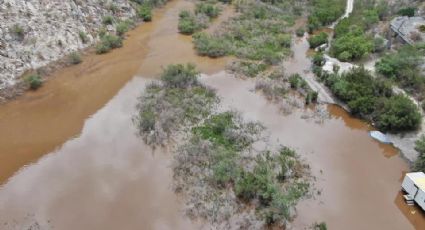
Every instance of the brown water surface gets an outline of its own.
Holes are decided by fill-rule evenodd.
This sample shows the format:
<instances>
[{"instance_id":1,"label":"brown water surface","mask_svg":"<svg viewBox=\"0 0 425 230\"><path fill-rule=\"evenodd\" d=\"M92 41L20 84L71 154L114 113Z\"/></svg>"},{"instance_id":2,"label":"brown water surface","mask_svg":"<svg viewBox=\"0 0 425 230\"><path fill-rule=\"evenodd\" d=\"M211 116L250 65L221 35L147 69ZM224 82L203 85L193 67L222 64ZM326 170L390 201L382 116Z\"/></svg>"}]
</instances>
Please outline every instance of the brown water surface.
<instances>
[{"instance_id":1,"label":"brown water surface","mask_svg":"<svg viewBox=\"0 0 425 230\"><path fill-rule=\"evenodd\" d=\"M56 71L54 78L46 83L40 90L26 94L18 99L0 107L0 184L24 165L31 164L20 170L0 188L0 229L27 229L31 226L38 226L45 229L199 229L202 225L192 222L183 216L181 203L172 190L171 156L167 148L153 152L135 135L136 131L131 122L137 95L141 92L148 79L157 77L162 67L172 63L194 62L202 72L214 75L202 79L209 85L216 88L225 106L237 109L248 119L261 121L265 125L274 145L280 143L295 148L310 167L315 180L314 186L321 193L298 203L298 215L293 224L296 229L303 229L315 222L325 221L330 229L424 229L423 217L405 206L400 199L400 178L409 167L391 146L379 144L368 136L369 126L360 120L351 118L345 111L335 106L328 106L332 118L322 123L301 119L302 110L284 117L276 105L253 91L254 81L233 78L220 71L230 59L213 59L197 57L192 49L191 38L177 33L178 12L183 9L192 7L192 2L175 0L156 12L152 23L143 24L130 33L123 47L105 55L88 55L82 64ZM289 61L288 71L302 72L310 67L305 52L296 47L305 47L305 43L295 47L294 60Z\"/></svg>"},{"instance_id":2,"label":"brown water surface","mask_svg":"<svg viewBox=\"0 0 425 230\"><path fill-rule=\"evenodd\" d=\"M260 121L265 125L275 145L279 143L295 148L304 160L310 165L312 173L315 178L314 187L318 189L321 195L316 194L313 198L302 200L297 207L298 215L293 224L296 229L303 229L315 222L325 221L329 229L413 229L413 225L419 230L423 225L411 224L401 212L394 200L400 189L400 183L399 179L404 171L408 170L408 166L401 157L386 158L385 154L393 155L398 151L390 146L383 147L368 136L369 126L360 120L351 118L345 111L335 106L328 106L332 118L322 123L301 119L302 111L295 112L288 116L283 116L276 105L267 101L260 95L253 92L255 84L250 81L245 81L229 77L224 72L204 79L207 84L217 89L225 105L240 111L247 119Z\"/></svg>"},{"instance_id":3,"label":"brown water surface","mask_svg":"<svg viewBox=\"0 0 425 230\"><path fill-rule=\"evenodd\" d=\"M180 35L177 30L178 16L180 10L192 7L193 3L181 0L174 0L154 13L153 22L142 24L128 34L128 38L124 42L124 47L103 55L91 54L83 58L83 63L56 71L51 80L47 81L39 90L27 93L16 100L0 106L0 185L21 167L35 161L41 156L53 150L58 147L71 137L78 135L81 131L84 120L104 106L106 102L112 98L125 83L137 74L147 77L157 77L162 67L172 63L194 62L200 70L206 73L213 73L223 69L230 58L214 59L197 56L193 50L190 36ZM223 15L228 18L228 13Z\"/></svg>"},{"instance_id":4,"label":"brown water surface","mask_svg":"<svg viewBox=\"0 0 425 230\"><path fill-rule=\"evenodd\" d=\"M24 168L12 178L0 191L0 229L47 229L73 230L78 229L102 229L106 230L127 229L156 229L160 230L175 229L201 229L198 225L185 218L181 210L182 206L171 188L172 181L171 162L172 157L166 149L158 149L154 152L136 136L136 128L132 123L131 118L135 113L136 100L148 80L136 77L131 81L103 108L85 122L81 136L68 141L58 150L45 156L36 163Z\"/></svg>"}]
</instances>

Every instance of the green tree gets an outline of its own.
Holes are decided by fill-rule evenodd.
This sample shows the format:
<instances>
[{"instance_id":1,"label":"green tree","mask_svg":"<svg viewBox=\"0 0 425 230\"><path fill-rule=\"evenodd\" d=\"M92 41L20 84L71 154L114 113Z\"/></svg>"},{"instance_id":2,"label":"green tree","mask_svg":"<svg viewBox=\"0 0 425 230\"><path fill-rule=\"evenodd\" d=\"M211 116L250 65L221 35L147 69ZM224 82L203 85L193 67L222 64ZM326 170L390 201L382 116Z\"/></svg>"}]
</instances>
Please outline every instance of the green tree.
<instances>
[{"instance_id":1,"label":"green tree","mask_svg":"<svg viewBox=\"0 0 425 230\"><path fill-rule=\"evenodd\" d=\"M415 14L416 9L412 7L404 7L406 8L401 8L398 12L399 15L404 16L413 17Z\"/></svg>"},{"instance_id":2,"label":"green tree","mask_svg":"<svg viewBox=\"0 0 425 230\"><path fill-rule=\"evenodd\" d=\"M316 29L322 26L328 25L335 21L344 14L345 10L346 2L345 0L313 0L312 3L313 7L312 12L308 19L308 27L311 32Z\"/></svg>"},{"instance_id":3,"label":"green tree","mask_svg":"<svg viewBox=\"0 0 425 230\"><path fill-rule=\"evenodd\" d=\"M422 135L415 143L415 149L419 154L415 162L414 161L413 170L416 171L420 171L425 172L425 135Z\"/></svg>"},{"instance_id":4,"label":"green tree","mask_svg":"<svg viewBox=\"0 0 425 230\"><path fill-rule=\"evenodd\" d=\"M332 44L331 49L331 53L336 57L342 61L348 61L358 59L364 56L373 51L374 46L373 39L365 35L363 31L358 27L352 27L349 32L336 38Z\"/></svg>"},{"instance_id":5,"label":"green tree","mask_svg":"<svg viewBox=\"0 0 425 230\"><path fill-rule=\"evenodd\" d=\"M408 98L402 95L397 95L390 98L383 100L379 103L377 105L376 117L375 118L377 127L385 131L398 131L413 130L418 128L422 120L422 117L418 110L417 106Z\"/></svg>"},{"instance_id":6,"label":"green tree","mask_svg":"<svg viewBox=\"0 0 425 230\"><path fill-rule=\"evenodd\" d=\"M328 39L328 34L324 32L320 32L319 34L313 35L309 37L308 41L310 45L310 48L314 48L318 47L323 44L327 43Z\"/></svg>"}]
</instances>

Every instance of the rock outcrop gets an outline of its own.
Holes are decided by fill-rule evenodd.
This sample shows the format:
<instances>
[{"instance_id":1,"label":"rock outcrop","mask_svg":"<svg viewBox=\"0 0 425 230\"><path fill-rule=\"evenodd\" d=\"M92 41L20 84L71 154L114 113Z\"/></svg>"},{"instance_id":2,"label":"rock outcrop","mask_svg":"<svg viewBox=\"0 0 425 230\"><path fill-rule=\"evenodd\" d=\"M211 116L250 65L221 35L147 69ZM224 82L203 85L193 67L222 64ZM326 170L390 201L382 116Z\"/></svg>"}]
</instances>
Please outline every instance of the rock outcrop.
<instances>
[{"instance_id":1,"label":"rock outcrop","mask_svg":"<svg viewBox=\"0 0 425 230\"><path fill-rule=\"evenodd\" d=\"M102 19L106 16L112 16L118 20L122 20L134 17L137 14L130 0L14 0L0 0L0 91L5 90L11 87L17 83L18 79L25 71L38 68L58 59L76 50L85 48L93 44L97 39L96 33L103 27Z\"/></svg>"}]
</instances>

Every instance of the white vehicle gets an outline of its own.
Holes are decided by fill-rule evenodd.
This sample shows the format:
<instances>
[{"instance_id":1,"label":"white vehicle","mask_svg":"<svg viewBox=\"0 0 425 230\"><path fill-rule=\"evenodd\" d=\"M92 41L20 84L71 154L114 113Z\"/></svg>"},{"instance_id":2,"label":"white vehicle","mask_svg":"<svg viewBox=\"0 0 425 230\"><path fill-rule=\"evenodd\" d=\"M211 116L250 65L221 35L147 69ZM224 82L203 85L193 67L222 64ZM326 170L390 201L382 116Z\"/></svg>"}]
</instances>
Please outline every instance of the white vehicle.
<instances>
[{"instance_id":1,"label":"white vehicle","mask_svg":"<svg viewBox=\"0 0 425 230\"><path fill-rule=\"evenodd\" d=\"M425 211L425 174L422 172L414 172L412 173L408 173L406 174L402 183L402 190L408 194L403 196L406 200L408 204L413 204L414 201L417 204Z\"/></svg>"}]
</instances>

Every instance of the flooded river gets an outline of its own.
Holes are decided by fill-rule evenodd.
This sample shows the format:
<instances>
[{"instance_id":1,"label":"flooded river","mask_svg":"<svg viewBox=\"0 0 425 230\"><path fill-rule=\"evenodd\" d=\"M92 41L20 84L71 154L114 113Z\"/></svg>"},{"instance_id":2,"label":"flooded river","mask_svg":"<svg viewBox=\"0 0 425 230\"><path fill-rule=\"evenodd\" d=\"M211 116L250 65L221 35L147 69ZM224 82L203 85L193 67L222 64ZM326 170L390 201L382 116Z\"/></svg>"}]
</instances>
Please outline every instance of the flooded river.
<instances>
[{"instance_id":1,"label":"flooded river","mask_svg":"<svg viewBox=\"0 0 425 230\"><path fill-rule=\"evenodd\" d=\"M194 62L205 75L201 80L215 88L223 100L223 105L240 110L247 119L258 120L265 124L272 139L294 148L309 165L316 180L314 186L321 193L298 203L298 215L293 224L295 229L302 229L316 222L325 221L330 229L423 229L424 221L423 213L406 206L399 195L401 179L408 166L393 147L375 142L368 135L369 126L362 121L349 117L346 112L335 106L327 107L332 117L321 124L301 118L301 110L285 116L280 113L277 105L269 102L262 95L253 92L254 81L231 78L222 71L229 59L210 59L196 56L193 50L190 37L180 35L176 32L179 10L193 6L189 1L177 0L156 11L153 22L142 25L129 33L123 47L105 55L87 55L82 64L58 70L52 79L36 92L30 92L16 100L0 106L0 181L3 185L0 189L0 229L200 229L202 224L189 221L182 212L182 203L171 189L172 173L170 169L171 153L166 149L158 149L154 152L137 137L131 118L135 111L136 99L147 82L158 76L162 67L172 63ZM296 45L295 51L305 55L295 55L296 60L292 61L292 70L308 69L305 52L298 50ZM225 11L224 17L229 17L233 11ZM299 45L305 45L305 39Z\"/></svg>"},{"instance_id":2,"label":"flooded river","mask_svg":"<svg viewBox=\"0 0 425 230\"><path fill-rule=\"evenodd\" d=\"M225 104L242 112L248 119L261 121L270 133L272 139L296 149L304 160L310 165L312 172L316 179L314 183L320 194L316 194L313 198L304 200L297 206L298 215L294 222L295 229L303 229L316 222L325 221L330 229L413 229L413 227L402 213L395 202L400 187L402 172L408 170L407 164L398 156L388 157L396 154L396 150L390 146L377 143L368 136L369 126L359 120L349 117L345 111L335 106L329 106L328 109L331 115L331 119L319 124L313 121L305 120L301 118L303 111L299 111L287 116L282 115L277 105L268 102L261 96L252 92L255 83L232 78L222 73L205 79L207 83L217 89Z\"/></svg>"},{"instance_id":3,"label":"flooded river","mask_svg":"<svg viewBox=\"0 0 425 230\"><path fill-rule=\"evenodd\" d=\"M172 1L163 8L156 11L152 22L141 25L129 33L123 47L104 55L90 55L83 58L83 63L62 69L54 73L52 79L48 81L37 92L29 92L16 100L0 106L0 183L2 183L21 167L35 161L41 156L57 148L69 138L79 135L85 120L101 108L135 75L141 75L148 78L157 77L162 67L172 63L181 63L190 62L195 63L202 72L213 73L223 69L229 58L217 59L211 59L197 56L192 49L191 37L180 35L177 30L178 16L181 9L192 7L192 3L185 1Z\"/></svg>"}]
</instances>

